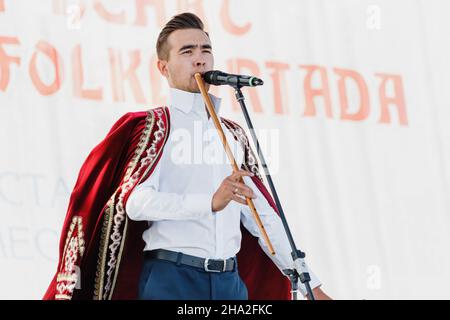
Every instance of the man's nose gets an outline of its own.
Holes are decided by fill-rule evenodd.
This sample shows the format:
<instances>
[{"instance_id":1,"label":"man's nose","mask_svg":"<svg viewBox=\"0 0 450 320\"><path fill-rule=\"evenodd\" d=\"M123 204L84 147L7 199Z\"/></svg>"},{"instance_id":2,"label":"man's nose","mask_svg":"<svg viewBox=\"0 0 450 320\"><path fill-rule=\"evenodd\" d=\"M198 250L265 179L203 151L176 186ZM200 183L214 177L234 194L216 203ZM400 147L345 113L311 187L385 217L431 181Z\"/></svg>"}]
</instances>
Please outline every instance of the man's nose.
<instances>
[{"instance_id":1,"label":"man's nose","mask_svg":"<svg viewBox=\"0 0 450 320\"><path fill-rule=\"evenodd\" d=\"M206 63L205 59L201 58L197 58L194 63L195 66L198 67L203 67L207 64Z\"/></svg>"},{"instance_id":2,"label":"man's nose","mask_svg":"<svg viewBox=\"0 0 450 320\"><path fill-rule=\"evenodd\" d=\"M201 54L197 54L194 59L194 66L197 67L204 67L206 64L206 60L203 54L199 53Z\"/></svg>"}]
</instances>

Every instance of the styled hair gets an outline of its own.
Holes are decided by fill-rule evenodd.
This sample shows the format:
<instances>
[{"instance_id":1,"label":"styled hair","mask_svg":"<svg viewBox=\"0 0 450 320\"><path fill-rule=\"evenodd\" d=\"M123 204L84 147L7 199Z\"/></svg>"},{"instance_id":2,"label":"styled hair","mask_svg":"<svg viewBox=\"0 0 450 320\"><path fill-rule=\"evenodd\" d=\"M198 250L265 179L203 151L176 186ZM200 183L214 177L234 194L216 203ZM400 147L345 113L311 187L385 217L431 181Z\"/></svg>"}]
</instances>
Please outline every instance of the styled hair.
<instances>
[{"instance_id":1,"label":"styled hair","mask_svg":"<svg viewBox=\"0 0 450 320\"><path fill-rule=\"evenodd\" d=\"M160 60L168 60L170 48L168 42L168 38L173 31L184 29L198 29L204 31L207 36L209 37L208 33L204 29L204 25L199 17L192 13L186 12L187 13L182 13L175 16L167 23L161 31L159 35L157 40L156 47L157 55Z\"/></svg>"}]
</instances>

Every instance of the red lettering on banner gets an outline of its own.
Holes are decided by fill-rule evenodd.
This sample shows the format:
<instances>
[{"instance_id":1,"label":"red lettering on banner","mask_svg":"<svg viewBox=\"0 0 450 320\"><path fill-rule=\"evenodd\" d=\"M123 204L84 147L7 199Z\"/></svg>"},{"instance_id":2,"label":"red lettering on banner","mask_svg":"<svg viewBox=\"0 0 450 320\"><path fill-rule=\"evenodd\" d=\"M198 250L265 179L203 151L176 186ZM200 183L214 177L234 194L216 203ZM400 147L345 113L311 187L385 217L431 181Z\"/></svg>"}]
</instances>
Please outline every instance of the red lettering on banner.
<instances>
[{"instance_id":1,"label":"red lettering on banner","mask_svg":"<svg viewBox=\"0 0 450 320\"><path fill-rule=\"evenodd\" d=\"M397 108L399 122L401 125L408 126L408 121L406 111L402 80L401 76L397 75L385 74L377 73L376 76L380 77L382 81L379 88L380 106L381 110L381 116L379 122L382 123L391 123L391 119L388 107L391 104L396 106ZM394 96L390 97L387 97L386 88L388 81L392 82L394 90Z\"/></svg>"},{"instance_id":2,"label":"red lettering on banner","mask_svg":"<svg viewBox=\"0 0 450 320\"><path fill-rule=\"evenodd\" d=\"M10 45L20 45L19 40L15 37L0 37L0 90L5 92L9 84L10 74L10 69L9 65L14 63L20 66L21 60L19 57L16 57L7 55L3 48L3 44Z\"/></svg>"},{"instance_id":3,"label":"red lettering on banner","mask_svg":"<svg viewBox=\"0 0 450 320\"><path fill-rule=\"evenodd\" d=\"M332 118L331 100L329 87L328 82L328 77L326 69L322 67L315 65L301 65L300 67L307 70L307 74L304 81L304 85L305 101L306 105L305 107L304 116L316 116L316 108L314 102L314 97L323 97L325 104L325 109L327 117ZM312 76L316 71L320 77L322 87L318 89L312 89Z\"/></svg>"},{"instance_id":4,"label":"red lettering on banner","mask_svg":"<svg viewBox=\"0 0 450 320\"><path fill-rule=\"evenodd\" d=\"M384 73L375 73L380 80L378 85L369 86L367 81L362 74L354 70L339 68L333 68L336 79L336 89L339 106L335 111L340 112L339 120L348 121L366 121L373 113L374 103L370 101L369 88L377 90L380 114L378 123L391 124L393 112L401 126L408 126L408 121L402 76ZM286 79L292 67L287 63L276 61L266 61L261 66L254 60L242 58L234 58L226 61L227 71L236 74L250 74L261 78L262 72L270 77L266 84L274 100L265 102L273 105L273 113L277 115L289 114ZM39 93L46 96L56 93L61 88L63 76L62 59L56 48L41 39L36 45L28 65L30 79ZM125 102L125 85L131 90L134 101L140 104L148 104L138 74L141 64L141 50L129 51L126 67L122 61L123 53L119 50L108 49L113 102ZM326 67L317 65L300 65L301 70L306 70L302 84L305 101L303 117L317 117L317 98L323 99L323 106L326 118L333 118L332 102L330 87L333 83L329 81ZM72 75L73 97L99 101L104 99L103 84L86 89L84 70L94 66L83 66L82 45L76 44L72 49L70 58ZM22 44L17 37L0 36L0 91L5 91L10 88L11 65L23 66L23 58L6 53L5 46L9 45L18 47ZM142 74L150 78L145 87L150 89L151 94L148 98L154 106L166 104L167 97L162 93L164 80L156 68L157 55L153 54L148 61L150 65L145 64ZM245 88L245 95L249 98L251 110L256 113L271 111L270 109L263 110L259 94L261 90L254 88ZM241 110L230 87L218 87L212 86L210 92L216 95L224 88L230 92L233 112ZM42 62L46 69L38 69L38 62ZM359 99L349 100L349 96L355 96ZM349 106L354 100L357 105ZM109 66L106 60L105 67ZM108 81L109 77L103 80Z\"/></svg>"},{"instance_id":5,"label":"red lettering on banner","mask_svg":"<svg viewBox=\"0 0 450 320\"><path fill-rule=\"evenodd\" d=\"M204 9L203 2L203 0L178 0L177 3L177 12L181 13L182 12L192 12L199 16L201 20L202 20L204 24L205 30L208 30L208 23Z\"/></svg>"},{"instance_id":6,"label":"red lettering on banner","mask_svg":"<svg viewBox=\"0 0 450 320\"><path fill-rule=\"evenodd\" d=\"M127 70L124 70L123 67L121 55L118 51L109 48L109 53L111 68L112 80L113 98L115 102L121 102L125 101L124 86L124 82L128 81L132 90L136 102L139 103L145 104L146 102L139 80L136 74L136 70L137 70L140 64L140 53L138 50L130 51L129 54L130 64Z\"/></svg>"},{"instance_id":7,"label":"red lettering on banner","mask_svg":"<svg viewBox=\"0 0 450 320\"><path fill-rule=\"evenodd\" d=\"M135 0L134 5L135 3L136 16L133 24L139 26L148 26L147 6L154 6L155 19L151 19L157 22L156 27L161 28L166 23L165 10L165 5L164 0ZM105 6L107 2L106 0L93 0L93 8L97 15L105 21L114 24L125 25L127 22L126 11L124 10L114 13L107 9ZM53 12L58 15L71 15L78 14L78 18L82 18L86 9L86 5L80 0L76 3L71 3L69 4L67 0L53 0ZM79 12L73 12L77 7ZM71 8L70 12L67 10Z\"/></svg>"},{"instance_id":8,"label":"red lettering on banner","mask_svg":"<svg viewBox=\"0 0 450 320\"><path fill-rule=\"evenodd\" d=\"M102 100L103 95L102 88L92 89L84 89L83 86L84 82L83 67L82 59L81 46L77 45L73 50L72 55L72 62L73 84L73 88L75 97L93 100Z\"/></svg>"},{"instance_id":9,"label":"red lettering on banner","mask_svg":"<svg viewBox=\"0 0 450 320\"><path fill-rule=\"evenodd\" d=\"M162 28L165 24L165 7L164 0L136 0L136 18L134 24L141 26L147 26L146 6L154 6L155 12L155 17L156 17L155 21L158 21L157 27Z\"/></svg>"},{"instance_id":10,"label":"red lettering on banner","mask_svg":"<svg viewBox=\"0 0 450 320\"><path fill-rule=\"evenodd\" d=\"M51 95L57 92L60 88L62 80L63 72L62 64L62 60L58 52L53 46L46 42L41 40L36 46L36 50L33 54L30 62L29 69L30 76L33 83L36 88L42 95L46 96ZM37 58L39 53L45 54L44 55L49 58L54 67L54 78L53 82L49 86L42 81L37 69Z\"/></svg>"},{"instance_id":11,"label":"red lettering on banner","mask_svg":"<svg viewBox=\"0 0 450 320\"><path fill-rule=\"evenodd\" d=\"M249 32L252 26L253 25L249 22L242 26L239 26L235 24L230 16L230 0L223 0L222 6L220 12L221 21L225 29L225 30L234 35L243 35Z\"/></svg>"},{"instance_id":12,"label":"red lettering on banner","mask_svg":"<svg viewBox=\"0 0 450 320\"><path fill-rule=\"evenodd\" d=\"M109 22L117 24L125 24L125 13L123 10L119 13L111 13L106 10L103 5L101 1L102 0L94 0L94 9L98 14L100 17Z\"/></svg>"},{"instance_id":13,"label":"red lettering on banner","mask_svg":"<svg viewBox=\"0 0 450 320\"><path fill-rule=\"evenodd\" d=\"M260 70L256 62L252 61L252 60L240 58L235 58L237 59L232 59L227 61L228 71L229 73L240 74L250 74L257 77L260 77ZM248 88L248 92L250 97L250 101L254 112L262 113L263 111L259 97L258 92L257 94L256 88ZM235 98L233 93L232 99L233 103L233 111L239 110L239 105Z\"/></svg>"},{"instance_id":14,"label":"red lettering on banner","mask_svg":"<svg viewBox=\"0 0 450 320\"><path fill-rule=\"evenodd\" d=\"M335 68L333 69L340 77L338 81L338 88L342 120L347 120L360 121L364 120L368 117L370 109L368 88L365 82L363 77L358 73L356 71L344 69ZM350 81L351 80L357 85L359 93L360 101L358 111L352 114L348 112L349 107L348 102L347 96L346 80Z\"/></svg>"},{"instance_id":15,"label":"red lettering on banner","mask_svg":"<svg viewBox=\"0 0 450 320\"><path fill-rule=\"evenodd\" d=\"M148 26L147 7L151 6L154 10L154 15L155 19L151 19L157 22L156 27L161 28L165 25L166 19L165 0L135 0L135 6L136 16L133 24L139 26ZM220 20L225 30L233 35L241 36L247 33L252 29L252 22L247 22L242 25L235 24L230 12L230 0L223 0L220 10ZM127 19L125 10L113 13L105 7L107 0L93 0L93 7L98 16L107 22L115 24L123 25L127 23ZM208 21L205 12L203 0L177 0L177 12L192 12L199 16L204 23L206 31L208 28ZM68 0L52 0L53 8L53 12L58 15L68 15L72 13L67 11L69 7L79 7L79 18L83 17L86 7L82 0L72 3L68 3Z\"/></svg>"},{"instance_id":16,"label":"red lettering on banner","mask_svg":"<svg viewBox=\"0 0 450 320\"><path fill-rule=\"evenodd\" d=\"M265 63L267 68L273 69L273 73L271 73L271 76L273 84L274 103L275 109L275 113L280 114L288 113L287 107L288 103L287 99L287 95L285 91L286 87L285 75L285 71L289 70L289 64L280 62L273 61L269 61Z\"/></svg>"}]
</instances>

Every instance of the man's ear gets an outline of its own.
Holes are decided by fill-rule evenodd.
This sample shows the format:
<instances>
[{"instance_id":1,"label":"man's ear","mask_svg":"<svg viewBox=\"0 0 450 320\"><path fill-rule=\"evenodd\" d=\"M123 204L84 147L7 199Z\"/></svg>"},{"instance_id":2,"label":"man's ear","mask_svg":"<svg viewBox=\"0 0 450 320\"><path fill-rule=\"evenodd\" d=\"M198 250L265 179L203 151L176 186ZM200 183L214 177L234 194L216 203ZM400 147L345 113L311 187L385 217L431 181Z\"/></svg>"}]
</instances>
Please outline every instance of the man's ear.
<instances>
[{"instance_id":1,"label":"man's ear","mask_svg":"<svg viewBox=\"0 0 450 320\"><path fill-rule=\"evenodd\" d=\"M167 63L169 63L165 60L162 60L158 59L157 62L157 67L160 72L164 77L168 78L168 70Z\"/></svg>"}]
</instances>

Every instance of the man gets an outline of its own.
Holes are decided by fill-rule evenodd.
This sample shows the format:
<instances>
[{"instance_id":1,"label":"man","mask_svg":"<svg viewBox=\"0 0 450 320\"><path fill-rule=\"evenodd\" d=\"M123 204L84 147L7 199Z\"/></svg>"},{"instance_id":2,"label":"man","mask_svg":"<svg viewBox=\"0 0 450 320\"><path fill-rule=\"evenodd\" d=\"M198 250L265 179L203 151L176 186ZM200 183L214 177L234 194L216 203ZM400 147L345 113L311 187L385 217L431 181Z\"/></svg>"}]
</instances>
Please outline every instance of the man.
<instances>
[{"instance_id":1,"label":"man","mask_svg":"<svg viewBox=\"0 0 450 320\"><path fill-rule=\"evenodd\" d=\"M174 17L162 30L157 41L158 68L170 85L170 108L154 108L146 112L125 114L112 128L105 139L93 150L82 167L71 198L61 240L58 271L44 298L51 299L118 299L129 298L154 299L289 299L289 282L281 271L292 266L289 245L273 202L262 182L253 153L241 128L231 121L222 118L222 124L237 161L242 169L233 173L230 164L226 163L218 135L208 115L194 77L194 73L212 70L214 62L210 40L200 19L191 13L185 13ZM277 254L268 259L266 244L260 240L258 245L259 231L246 204L245 197L252 198ZM313 291L317 299L327 299L316 276L311 272ZM216 110L220 110L220 99L212 96ZM201 149L200 157L191 156L191 152ZM246 184L238 182L242 176Z\"/></svg>"}]
</instances>

